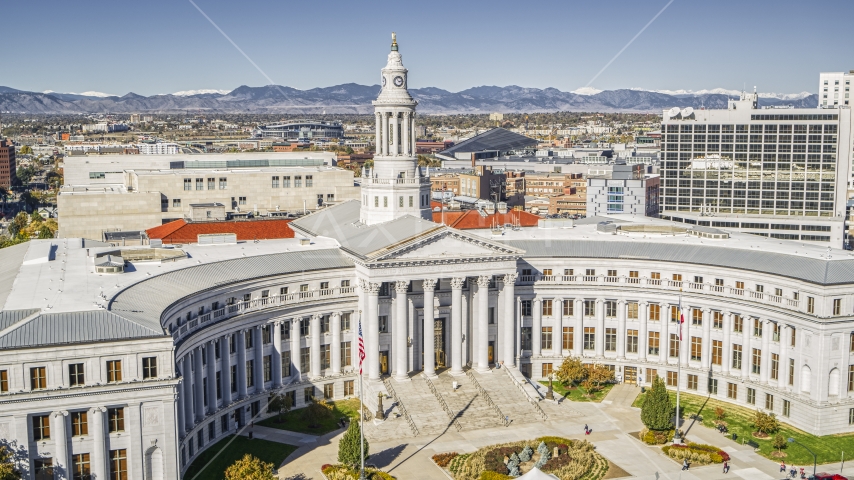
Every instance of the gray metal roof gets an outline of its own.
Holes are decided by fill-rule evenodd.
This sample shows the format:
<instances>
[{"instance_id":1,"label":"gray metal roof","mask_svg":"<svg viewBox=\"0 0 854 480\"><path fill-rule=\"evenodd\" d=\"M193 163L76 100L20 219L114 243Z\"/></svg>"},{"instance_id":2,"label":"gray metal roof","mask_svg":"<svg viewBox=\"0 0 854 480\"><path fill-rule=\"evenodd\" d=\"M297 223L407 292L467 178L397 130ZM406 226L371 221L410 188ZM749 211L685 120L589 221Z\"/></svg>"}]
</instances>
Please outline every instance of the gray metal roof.
<instances>
[{"instance_id":1,"label":"gray metal roof","mask_svg":"<svg viewBox=\"0 0 854 480\"><path fill-rule=\"evenodd\" d=\"M502 151L514 150L528 147L534 147L539 143L536 139L515 133L502 128L497 127L463 141L439 153L452 156L456 153L485 151L494 150Z\"/></svg>"},{"instance_id":2,"label":"gray metal roof","mask_svg":"<svg viewBox=\"0 0 854 480\"><path fill-rule=\"evenodd\" d=\"M352 200L319 211L291 222L290 227L309 236L319 236L332 238L339 242L343 250L361 259L372 257L374 253L387 250L394 246L427 234L442 230L445 226L409 215L381 224L367 226L359 223L359 217L361 202Z\"/></svg>"},{"instance_id":3,"label":"gray metal roof","mask_svg":"<svg viewBox=\"0 0 854 480\"><path fill-rule=\"evenodd\" d=\"M563 257L586 258L625 258L716 266L753 271L786 277L822 285L854 284L854 260L829 260L776 253L741 249L691 244L658 243L650 241L607 241L552 239L540 240L506 240L501 242L526 251L525 257Z\"/></svg>"},{"instance_id":4,"label":"gray metal roof","mask_svg":"<svg viewBox=\"0 0 854 480\"><path fill-rule=\"evenodd\" d=\"M212 288L251 279L296 272L327 269L353 267L353 261L337 249L314 249L266 255L259 255L197 265L155 276L127 287L116 295L109 304L109 310L151 329L162 331L160 320L164 310L177 301L189 295Z\"/></svg>"},{"instance_id":5,"label":"gray metal roof","mask_svg":"<svg viewBox=\"0 0 854 480\"><path fill-rule=\"evenodd\" d=\"M39 309L25 309L23 310L16 310L0 311L0 330L4 330L18 322L24 318L39 312Z\"/></svg>"},{"instance_id":6,"label":"gray metal roof","mask_svg":"<svg viewBox=\"0 0 854 480\"><path fill-rule=\"evenodd\" d=\"M30 245L29 241L21 244L0 249L0 310L3 307L15 281L26 254Z\"/></svg>"},{"instance_id":7,"label":"gray metal roof","mask_svg":"<svg viewBox=\"0 0 854 480\"><path fill-rule=\"evenodd\" d=\"M97 311L75 312L44 313L20 325L0 337L0 348L17 348L76 343L87 343L120 339L160 337L164 335L162 328L153 329L127 319L108 311L96 310ZM27 311L12 311L3 313L26 312Z\"/></svg>"}]
</instances>

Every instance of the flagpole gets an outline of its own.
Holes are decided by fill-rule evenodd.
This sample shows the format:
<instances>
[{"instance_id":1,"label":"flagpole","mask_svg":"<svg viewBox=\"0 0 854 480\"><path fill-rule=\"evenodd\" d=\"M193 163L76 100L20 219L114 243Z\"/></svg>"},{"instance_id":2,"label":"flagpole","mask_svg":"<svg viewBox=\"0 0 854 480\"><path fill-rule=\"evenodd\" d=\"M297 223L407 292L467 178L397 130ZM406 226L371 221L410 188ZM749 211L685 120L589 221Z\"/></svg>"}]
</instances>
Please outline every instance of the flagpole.
<instances>
[{"instance_id":1,"label":"flagpole","mask_svg":"<svg viewBox=\"0 0 854 480\"><path fill-rule=\"evenodd\" d=\"M680 287L677 324L679 329L679 339L677 351L677 382L676 409L675 430L673 443L678 444L682 443L679 431L680 407L681 374L681 359L682 337L682 323L683 319L682 314L681 298L682 296Z\"/></svg>"},{"instance_id":2,"label":"flagpole","mask_svg":"<svg viewBox=\"0 0 854 480\"><path fill-rule=\"evenodd\" d=\"M360 473L359 480L366 480L364 466L364 427L363 422L364 418L363 387L363 374L362 367L365 356L363 335L361 323L361 311L360 311L358 328L359 340L359 387L360 409L359 415L360 421Z\"/></svg>"}]
</instances>

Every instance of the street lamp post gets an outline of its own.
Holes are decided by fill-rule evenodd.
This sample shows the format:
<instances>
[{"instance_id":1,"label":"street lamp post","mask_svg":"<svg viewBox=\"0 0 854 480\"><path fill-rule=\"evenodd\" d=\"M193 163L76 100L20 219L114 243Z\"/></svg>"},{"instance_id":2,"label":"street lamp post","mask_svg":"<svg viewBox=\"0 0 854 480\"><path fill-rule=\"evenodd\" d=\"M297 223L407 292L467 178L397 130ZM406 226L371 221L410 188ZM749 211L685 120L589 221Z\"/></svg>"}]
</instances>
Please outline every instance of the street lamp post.
<instances>
[{"instance_id":1,"label":"street lamp post","mask_svg":"<svg viewBox=\"0 0 854 480\"><path fill-rule=\"evenodd\" d=\"M804 445L799 442L798 442L793 438L789 437L788 440L789 443L796 443L806 449L809 453L813 455L814 459L814 469L813 476L814 478L816 474L816 470L817 458L814 452Z\"/></svg>"}]
</instances>

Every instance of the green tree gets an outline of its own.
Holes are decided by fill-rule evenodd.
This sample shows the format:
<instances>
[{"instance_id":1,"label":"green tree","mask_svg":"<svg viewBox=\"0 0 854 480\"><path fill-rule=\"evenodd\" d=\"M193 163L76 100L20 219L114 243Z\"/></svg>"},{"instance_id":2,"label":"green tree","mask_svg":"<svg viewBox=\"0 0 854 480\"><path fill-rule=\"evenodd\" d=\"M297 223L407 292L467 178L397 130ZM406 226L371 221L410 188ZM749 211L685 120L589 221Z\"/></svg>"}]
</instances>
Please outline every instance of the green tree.
<instances>
[{"instance_id":1,"label":"green tree","mask_svg":"<svg viewBox=\"0 0 854 480\"><path fill-rule=\"evenodd\" d=\"M772 442L773 447L777 449L779 453L783 448L786 448L788 444L787 440L785 436L779 433L777 433L773 439Z\"/></svg>"},{"instance_id":2,"label":"green tree","mask_svg":"<svg viewBox=\"0 0 854 480\"><path fill-rule=\"evenodd\" d=\"M771 434L777 432L781 426L774 413L769 414L758 410L757 411L754 417L753 424L756 429L756 431L762 434Z\"/></svg>"},{"instance_id":3,"label":"green tree","mask_svg":"<svg viewBox=\"0 0 854 480\"><path fill-rule=\"evenodd\" d=\"M22 478L21 473L16 468L12 453L6 446L0 446L0 480L18 480Z\"/></svg>"},{"instance_id":4,"label":"green tree","mask_svg":"<svg viewBox=\"0 0 854 480\"><path fill-rule=\"evenodd\" d=\"M33 152L30 146L26 145L25 145L23 146L22 146L19 152L20 154L25 155L32 154Z\"/></svg>"},{"instance_id":5,"label":"green tree","mask_svg":"<svg viewBox=\"0 0 854 480\"><path fill-rule=\"evenodd\" d=\"M228 467L225 472L225 480L275 480L273 473L274 464L264 462L250 454L247 454Z\"/></svg>"},{"instance_id":6,"label":"green tree","mask_svg":"<svg viewBox=\"0 0 854 480\"><path fill-rule=\"evenodd\" d=\"M29 216L24 212L19 212L9 224L8 226L8 230L12 237L16 237L28 226L29 222Z\"/></svg>"},{"instance_id":7,"label":"green tree","mask_svg":"<svg viewBox=\"0 0 854 480\"><path fill-rule=\"evenodd\" d=\"M555 377L564 385L573 384L582 381L586 378L588 371L581 362L580 358L574 357L566 357L563 361L558 369L555 373Z\"/></svg>"},{"instance_id":8,"label":"green tree","mask_svg":"<svg viewBox=\"0 0 854 480\"><path fill-rule=\"evenodd\" d=\"M274 396L269 405L270 409L278 412L277 422L280 423L282 422L282 415L288 412L292 407L292 401L290 396L281 393Z\"/></svg>"},{"instance_id":9,"label":"green tree","mask_svg":"<svg viewBox=\"0 0 854 480\"><path fill-rule=\"evenodd\" d=\"M588 378L595 386L596 390L602 389L600 384L614 381L615 377L612 370L601 364L596 364L589 368L588 369Z\"/></svg>"},{"instance_id":10,"label":"green tree","mask_svg":"<svg viewBox=\"0 0 854 480\"><path fill-rule=\"evenodd\" d=\"M361 433L360 426L358 421L351 421L347 430L339 443L338 461L343 464L352 467L358 467L362 462L360 447L360 441ZM367 440L364 440L364 458L367 459L369 455L369 446Z\"/></svg>"},{"instance_id":11,"label":"green tree","mask_svg":"<svg viewBox=\"0 0 854 480\"><path fill-rule=\"evenodd\" d=\"M673 425L673 405L664 383L659 377L655 377L650 389L646 394L641 407L641 420L648 429L660 431L672 429Z\"/></svg>"}]
</instances>

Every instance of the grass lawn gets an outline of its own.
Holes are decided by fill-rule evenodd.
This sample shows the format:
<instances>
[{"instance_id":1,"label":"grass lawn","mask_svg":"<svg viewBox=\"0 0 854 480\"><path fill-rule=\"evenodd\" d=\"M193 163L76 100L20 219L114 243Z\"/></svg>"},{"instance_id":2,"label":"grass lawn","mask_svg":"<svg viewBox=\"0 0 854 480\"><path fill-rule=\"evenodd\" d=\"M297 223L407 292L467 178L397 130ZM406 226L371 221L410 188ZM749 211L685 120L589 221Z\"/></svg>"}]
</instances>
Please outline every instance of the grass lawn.
<instances>
[{"instance_id":1,"label":"grass lawn","mask_svg":"<svg viewBox=\"0 0 854 480\"><path fill-rule=\"evenodd\" d=\"M263 461L274 464L275 469L298 447L259 439L250 440L246 437L229 435L210 447L197 457L190 466L184 476L185 480L223 480L226 468L248 453L253 455Z\"/></svg>"},{"instance_id":2,"label":"grass lawn","mask_svg":"<svg viewBox=\"0 0 854 480\"><path fill-rule=\"evenodd\" d=\"M329 404L333 406L333 413L330 417L319 422L319 427L315 428L310 427L303 417L303 409L292 410L282 416L283 421L281 423L277 422L279 416L274 416L256 423L266 427L316 435L322 435L335 430L339 428L338 421L341 417L359 418L359 409L360 401L357 399L347 399L349 400L330 401Z\"/></svg>"},{"instance_id":3,"label":"grass lawn","mask_svg":"<svg viewBox=\"0 0 854 480\"><path fill-rule=\"evenodd\" d=\"M552 386L555 393L562 396L567 400L581 402L591 402L600 403L612 388L614 384L607 384L603 385L601 390L595 392L592 396L588 396L586 390L580 386L570 389L567 388L558 382L553 382ZM547 387L549 383L546 381L540 381L541 384Z\"/></svg>"},{"instance_id":4,"label":"grass lawn","mask_svg":"<svg viewBox=\"0 0 854 480\"><path fill-rule=\"evenodd\" d=\"M704 426L715 429L715 407L724 408L729 433L738 433L738 441L752 439L760 445L758 452L771 460L779 461L782 460L770 454L777 451L771 446L774 434L764 439L755 437L751 434L755 430L751 424L756 411L698 395L687 394L683 392L680 398L684 412L683 431L691 425L690 415L697 413L702 417ZM842 452L854 452L854 434L819 436L811 435L783 422L785 417L777 417L781 424L780 433L786 438L793 438L807 447L815 453L819 464L840 461ZM813 457L802 446L795 444L789 444L783 451L787 456L783 459L787 464L808 465L813 463ZM636 399L633 406L640 407L643 398L643 394ZM669 391L672 400L675 406L675 391ZM690 441L690 430L687 435Z\"/></svg>"}]
</instances>

